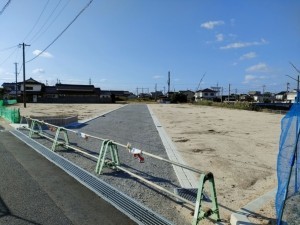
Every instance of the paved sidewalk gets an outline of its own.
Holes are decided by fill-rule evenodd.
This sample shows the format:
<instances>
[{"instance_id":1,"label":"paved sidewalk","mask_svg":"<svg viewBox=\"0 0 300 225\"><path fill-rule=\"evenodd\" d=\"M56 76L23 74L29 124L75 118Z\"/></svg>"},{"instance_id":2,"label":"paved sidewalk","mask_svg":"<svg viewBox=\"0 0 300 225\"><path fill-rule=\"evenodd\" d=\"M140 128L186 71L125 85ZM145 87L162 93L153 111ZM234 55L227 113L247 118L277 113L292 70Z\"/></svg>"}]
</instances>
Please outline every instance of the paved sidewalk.
<instances>
[{"instance_id":1,"label":"paved sidewalk","mask_svg":"<svg viewBox=\"0 0 300 225\"><path fill-rule=\"evenodd\" d=\"M82 185L63 171L34 151L7 131L0 132L0 224L50 224L48 225L62 224L66 225L71 224L132 224L136 224L125 215ZM4 127L3 122L0 123Z\"/></svg>"}]
</instances>

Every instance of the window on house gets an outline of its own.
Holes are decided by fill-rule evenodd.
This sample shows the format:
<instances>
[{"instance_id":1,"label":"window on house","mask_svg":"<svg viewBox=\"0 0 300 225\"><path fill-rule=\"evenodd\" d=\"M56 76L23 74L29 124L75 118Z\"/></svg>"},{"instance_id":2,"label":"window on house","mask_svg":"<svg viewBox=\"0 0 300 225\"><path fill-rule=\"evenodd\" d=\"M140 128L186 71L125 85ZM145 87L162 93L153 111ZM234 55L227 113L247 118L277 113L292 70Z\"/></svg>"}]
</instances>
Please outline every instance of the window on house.
<instances>
[{"instance_id":1,"label":"window on house","mask_svg":"<svg viewBox=\"0 0 300 225\"><path fill-rule=\"evenodd\" d=\"M208 96L208 93L204 93L204 96Z\"/></svg>"},{"instance_id":2,"label":"window on house","mask_svg":"<svg viewBox=\"0 0 300 225\"><path fill-rule=\"evenodd\" d=\"M33 87L26 87L26 90L33 90Z\"/></svg>"},{"instance_id":3,"label":"window on house","mask_svg":"<svg viewBox=\"0 0 300 225\"><path fill-rule=\"evenodd\" d=\"M209 94L212 96L214 96L214 93Z\"/></svg>"}]
</instances>

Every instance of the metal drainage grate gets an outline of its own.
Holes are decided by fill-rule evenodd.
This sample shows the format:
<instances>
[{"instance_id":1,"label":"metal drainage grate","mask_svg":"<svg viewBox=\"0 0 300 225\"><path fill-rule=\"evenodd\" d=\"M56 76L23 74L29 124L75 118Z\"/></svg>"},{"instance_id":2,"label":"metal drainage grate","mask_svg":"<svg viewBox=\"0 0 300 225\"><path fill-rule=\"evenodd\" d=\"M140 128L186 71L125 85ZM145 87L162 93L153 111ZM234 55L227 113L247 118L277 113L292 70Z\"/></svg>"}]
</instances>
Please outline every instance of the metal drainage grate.
<instances>
[{"instance_id":1,"label":"metal drainage grate","mask_svg":"<svg viewBox=\"0 0 300 225\"><path fill-rule=\"evenodd\" d=\"M188 200L192 202L196 203L197 194L198 190L198 188L175 188L174 191L175 194L179 195L179 196ZM211 201L207 195L207 194L204 193L203 196L203 200L207 202L211 202ZM178 202L182 202L181 200L177 199Z\"/></svg>"},{"instance_id":2,"label":"metal drainage grate","mask_svg":"<svg viewBox=\"0 0 300 225\"><path fill-rule=\"evenodd\" d=\"M124 194L102 180L88 172L79 167L75 164L66 159L59 155L51 151L44 146L31 139L24 134L16 130L10 132L13 134L35 150L36 151L44 156L49 160L64 170L70 175L101 197L113 205L133 220L139 224L151 225L155 224L160 225L169 225L172 223L161 216L157 214L150 209Z\"/></svg>"}]
</instances>

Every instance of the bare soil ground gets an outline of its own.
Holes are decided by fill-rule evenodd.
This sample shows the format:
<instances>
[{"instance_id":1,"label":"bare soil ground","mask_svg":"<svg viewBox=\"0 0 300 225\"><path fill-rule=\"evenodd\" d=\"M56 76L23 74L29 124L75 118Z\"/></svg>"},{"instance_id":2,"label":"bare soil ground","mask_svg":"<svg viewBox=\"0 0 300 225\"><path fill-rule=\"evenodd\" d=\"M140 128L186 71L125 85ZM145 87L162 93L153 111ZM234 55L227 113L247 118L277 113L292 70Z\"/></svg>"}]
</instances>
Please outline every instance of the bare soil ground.
<instances>
[{"instance_id":1,"label":"bare soil ground","mask_svg":"<svg viewBox=\"0 0 300 225\"><path fill-rule=\"evenodd\" d=\"M122 106L121 104L51 104L31 103L27 104L27 108L24 108L23 104L20 103L12 106L10 106L16 108L20 108L21 117L22 116L61 116L59 115L68 116L73 116L78 115L79 120L92 118L103 113L111 110L116 109Z\"/></svg>"},{"instance_id":2,"label":"bare soil ground","mask_svg":"<svg viewBox=\"0 0 300 225\"><path fill-rule=\"evenodd\" d=\"M218 199L220 206L221 217L229 222L231 213L239 209L248 203L276 187L276 165L280 132L280 122L283 116L275 114L201 106L189 105L182 105L158 104L150 106L175 144L178 150L188 165L203 170L207 170L213 172L217 188ZM264 218L261 224L265 224L266 220L271 220L275 218L274 203L270 203L261 211L256 213Z\"/></svg>"}]
</instances>

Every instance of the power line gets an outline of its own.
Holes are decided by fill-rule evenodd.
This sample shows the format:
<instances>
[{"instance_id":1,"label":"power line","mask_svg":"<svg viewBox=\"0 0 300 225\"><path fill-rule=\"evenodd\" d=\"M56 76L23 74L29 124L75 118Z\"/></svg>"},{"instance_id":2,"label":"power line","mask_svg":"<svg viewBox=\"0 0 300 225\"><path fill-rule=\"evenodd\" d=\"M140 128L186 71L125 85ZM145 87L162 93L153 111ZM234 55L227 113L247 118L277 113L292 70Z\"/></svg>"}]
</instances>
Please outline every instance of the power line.
<instances>
[{"instance_id":1,"label":"power line","mask_svg":"<svg viewBox=\"0 0 300 225\"><path fill-rule=\"evenodd\" d=\"M16 51L18 48L19 47L15 47L14 51L3 61L0 63L0 67L1 66L11 57L12 57L12 56Z\"/></svg>"},{"instance_id":2,"label":"power line","mask_svg":"<svg viewBox=\"0 0 300 225\"><path fill-rule=\"evenodd\" d=\"M40 20L41 17L47 7L48 4L50 0L48 0L44 6L44 7L37 20L30 31L28 33L23 40L25 40L32 32L33 31Z\"/></svg>"},{"instance_id":3,"label":"power line","mask_svg":"<svg viewBox=\"0 0 300 225\"><path fill-rule=\"evenodd\" d=\"M9 1L5 4L0 12L0 15L2 15L5 10L11 2L11 0L7 0Z\"/></svg>"},{"instance_id":4,"label":"power line","mask_svg":"<svg viewBox=\"0 0 300 225\"><path fill-rule=\"evenodd\" d=\"M66 7L70 2L70 0L61 8L61 9L58 13L46 28L43 32L37 35L37 34L31 39L31 43L33 43L37 41L42 35L48 31L48 30L59 17Z\"/></svg>"},{"instance_id":5,"label":"power line","mask_svg":"<svg viewBox=\"0 0 300 225\"><path fill-rule=\"evenodd\" d=\"M13 46L1 49L0 48L0 52L6 51L16 47L19 45L15 45Z\"/></svg>"},{"instance_id":6,"label":"power line","mask_svg":"<svg viewBox=\"0 0 300 225\"><path fill-rule=\"evenodd\" d=\"M60 1L57 3L55 7L50 14L44 23L36 33L31 39L29 42L33 42L31 41L36 38L37 34L38 36L39 34L48 22L56 10L57 8L60 4L62 0L58 0Z\"/></svg>"},{"instance_id":7,"label":"power line","mask_svg":"<svg viewBox=\"0 0 300 225\"><path fill-rule=\"evenodd\" d=\"M76 16L68 25L52 42L43 50L37 55L33 58L27 61L26 63L30 62L37 58L38 57L43 53L53 44L59 39L62 35L76 20L90 5L93 1L94 0L90 0L88 4L79 12Z\"/></svg>"}]
</instances>

